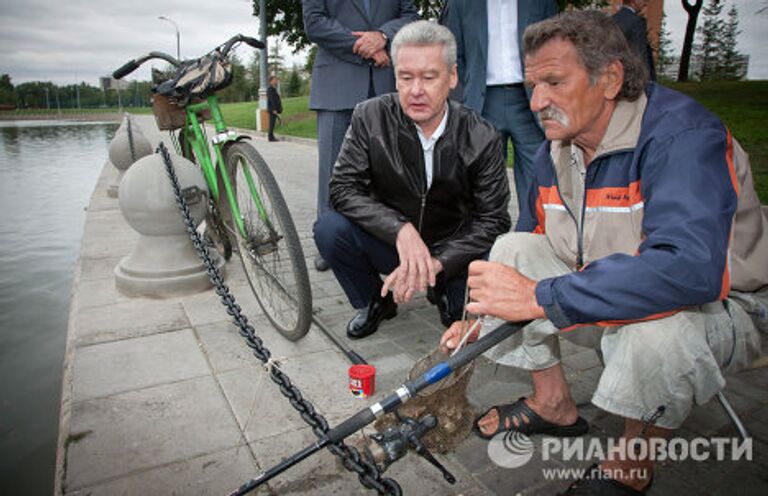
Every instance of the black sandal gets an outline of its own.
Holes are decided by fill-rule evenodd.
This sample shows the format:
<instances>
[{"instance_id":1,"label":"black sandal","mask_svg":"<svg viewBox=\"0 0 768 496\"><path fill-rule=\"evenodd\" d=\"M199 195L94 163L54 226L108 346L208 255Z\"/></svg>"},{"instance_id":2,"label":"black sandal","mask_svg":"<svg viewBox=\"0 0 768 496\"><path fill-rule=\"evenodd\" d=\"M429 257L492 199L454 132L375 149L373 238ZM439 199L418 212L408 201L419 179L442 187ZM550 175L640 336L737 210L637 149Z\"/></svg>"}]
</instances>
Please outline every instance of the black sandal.
<instances>
[{"instance_id":1,"label":"black sandal","mask_svg":"<svg viewBox=\"0 0 768 496\"><path fill-rule=\"evenodd\" d=\"M539 434L560 437L575 437L587 434L589 426L585 419L579 416L573 424L565 426L554 424L543 419L525 403L525 397L521 397L516 403L495 406L490 408L476 418L473 423L473 430L480 438L490 439L500 432L511 431L516 431L526 435ZM486 434L479 429L478 422L495 408L498 412L498 425L494 433ZM515 418L519 424L515 427ZM509 419L509 428L505 427Z\"/></svg>"}]
</instances>

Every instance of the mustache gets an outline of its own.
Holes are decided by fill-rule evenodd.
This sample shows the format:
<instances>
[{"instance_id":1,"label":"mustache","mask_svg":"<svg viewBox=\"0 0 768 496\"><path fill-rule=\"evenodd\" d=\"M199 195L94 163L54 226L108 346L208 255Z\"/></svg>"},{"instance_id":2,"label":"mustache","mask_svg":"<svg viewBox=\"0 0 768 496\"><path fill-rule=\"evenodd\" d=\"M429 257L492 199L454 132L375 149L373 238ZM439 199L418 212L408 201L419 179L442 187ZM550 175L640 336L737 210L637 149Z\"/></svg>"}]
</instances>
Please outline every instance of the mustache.
<instances>
[{"instance_id":1,"label":"mustache","mask_svg":"<svg viewBox=\"0 0 768 496\"><path fill-rule=\"evenodd\" d=\"M547 120L553 120L559 123L564 126L569 126L569 120L563 111L555 107L550 105L539 112L539 116L542 121Z\"/></svg>"}]
</instances>

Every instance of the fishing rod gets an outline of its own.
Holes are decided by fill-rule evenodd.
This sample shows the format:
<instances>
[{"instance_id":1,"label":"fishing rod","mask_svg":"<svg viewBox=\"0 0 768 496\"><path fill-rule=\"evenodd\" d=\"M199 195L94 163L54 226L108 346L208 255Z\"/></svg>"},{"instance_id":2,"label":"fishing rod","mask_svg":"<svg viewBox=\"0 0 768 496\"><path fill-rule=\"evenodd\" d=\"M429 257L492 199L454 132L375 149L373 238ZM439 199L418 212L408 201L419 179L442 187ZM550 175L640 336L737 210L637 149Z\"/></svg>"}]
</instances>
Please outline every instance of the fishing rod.
<instances>
[{"instance_id":1,"label":"fishing rod","mask_svg":"<svg viewBox=\"0 0 768 496\"><path fill-rule=\"evenodd\" d=\"M404 383L396 391L377 403L360 411L329 431L322 437L297 453L285 459L259 476L248 481L232 492L229 496L240 496L244 495L315 453L331 444L339 443L354 433L373 422L377 418L396 409L427 387L439 382L489 349L506 339L530 322L526 321L519 323L507 323L503 324L444 361L439 363L417 378Z\"/></svg>"},{"instance_id":2,"label":"fishing rod","mask_svg":"<svg viewBox=\"0 0 768 496\"><path fill-rule=\"evenodd\" d=\"M368 362L351 348L347 346L338 339L333 332L329 330L319 318L315 315L313 310L311 320L323 334L349 359L352 364L368 364Z\"/></svg>"}]
</instances>

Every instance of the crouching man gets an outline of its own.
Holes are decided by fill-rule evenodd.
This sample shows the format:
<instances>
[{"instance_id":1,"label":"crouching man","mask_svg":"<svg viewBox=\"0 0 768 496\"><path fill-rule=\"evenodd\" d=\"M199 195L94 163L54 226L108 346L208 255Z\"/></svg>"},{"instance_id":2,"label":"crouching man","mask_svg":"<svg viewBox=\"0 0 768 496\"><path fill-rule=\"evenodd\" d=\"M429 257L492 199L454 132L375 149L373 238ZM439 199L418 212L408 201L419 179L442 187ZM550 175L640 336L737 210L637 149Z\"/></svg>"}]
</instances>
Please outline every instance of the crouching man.
<instances>
[{"instance_id":1,"label":"crouching man","mask_svg":"<svg viewBox=\"0 0 768 496\"><path fill-rule=\"evenodd\" d=\"M768 220L755 194L747 156L718 118L688 97L648 81L642 62L631 52L620 30L608 16L598 12L576 11L530 26L524 34L525 78L532 91L531 107L541 118L548 139L536 154L534 184L516 231L495 242L488 262L476 261L469 266L470 312L491 317L482 328L485 333L504 321L536 320L491 352L499 363L531 370L534 395L510 404L493 407L477 419L477 429L485 438L506 430L562 436L584 435L589 426L579 415L560 364L558 335L602 349L605 367L591 402L600 408L625 418L624 438L665 437L682 424L695 402L704 403L724 386L723 373L742 368L757 352L762 333L768 332ZM641 494L650 484L652 461L615 453L568 489L567 494ZM447 350L456 347L461 327L455 324L444 335L441 342Z\"/></svg>"},{"instance_id":2,"label":"crouching man","mask_svg":"<svg viewBox=\"0 0 768 496\"><path fill-rule=\"evenodd\" d=\"M507 207L510 194L500 140L494 128L472 111L448 99L449 92L457 84L456 43L448 28L426 21L420 21L404 26L394 38L391 49L398 92L367 100L356 107L332 175L329 192L333 211L322 216L314 226L314 238L321 255L328 263L357 313L347 326L347 335L354 340L375 333L382 321L395 316L397 304L407 302L418 292L429 288L428 297L439 309L441 321L446 327L462 317L467 267L470 261L486 256L495 239L511 227ZM383 282L379 274L389 274Z\"/></svg>"}]
</instances>

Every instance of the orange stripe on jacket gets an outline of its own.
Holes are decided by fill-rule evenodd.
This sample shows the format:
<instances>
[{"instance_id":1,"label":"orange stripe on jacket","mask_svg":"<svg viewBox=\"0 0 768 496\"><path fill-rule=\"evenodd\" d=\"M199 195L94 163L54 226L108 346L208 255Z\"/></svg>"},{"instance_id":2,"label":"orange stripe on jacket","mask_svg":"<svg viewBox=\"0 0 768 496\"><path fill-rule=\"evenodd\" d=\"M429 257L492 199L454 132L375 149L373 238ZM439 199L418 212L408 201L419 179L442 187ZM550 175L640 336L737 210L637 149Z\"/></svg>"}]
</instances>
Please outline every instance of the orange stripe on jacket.
<instances>
[{"instance_id":1,"label":"orange stripe on jacket","mask_svg":"<svg viewBox=\"0 0 768 496\"><path fill-rule=\"evenodd\" d=\"M594 323L575 324L575 325L562 329L562 332L567 332L582 327L594 326L605 327L609 327L622 326L639 322L643 322L665 318L673 315L684 309L675 310L653 314L642 318L629 320L622 320L602 321Z\"/></svg>"},{"instance_id":2,"label":"orange stripe on jacket","mask_svg":"<svg viewBox=\"0 0 768 496\"><path fill-rule=\"evenodd\" d=\"M733 139L730 130L726 129L727 137L726 159L728 166L732 185L737 196L738 197L740 193L739 183L733 158Z\"/></svg>"},{"instance_id":3,"label":"orange stripe on jacket","mask_svg":"<svg viewBox=\"0 0 768 496\"><path fill-rule=\"evenodd\" d=\"M563 205L556 186L547 187L539 186L539 193L536 202L536 213L538 224L532 232L536 234L544 234L546 230L546 219L544 211L544 204L556 204Z\"/></svg>"},{"instance_id":4,"label":"orange stripe on jacket","mask_svg":"<svg viewBox=\"0 0 768 496\"><path fill-rule=\"evenodd\" d=\"M592 189L587 191L586 200L586 207L629 207L637 204L643 201L643 197L640 188L640 181L634 181L626 187L608 187Z\"/></svg>"}]
</instances>

